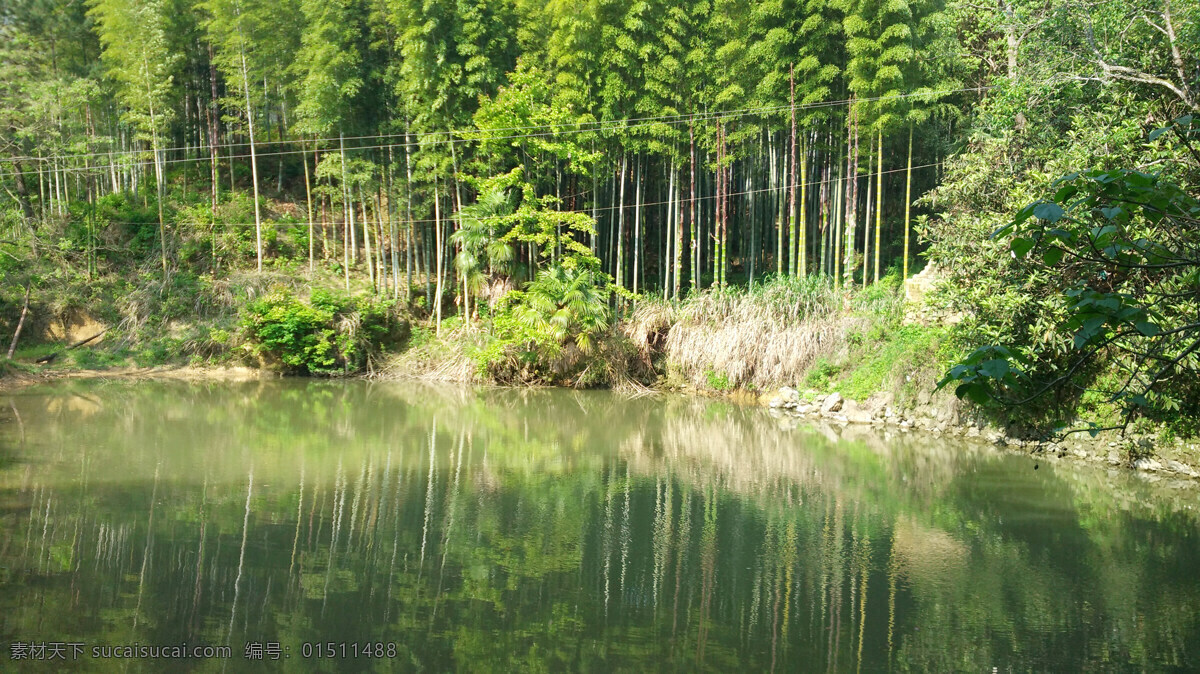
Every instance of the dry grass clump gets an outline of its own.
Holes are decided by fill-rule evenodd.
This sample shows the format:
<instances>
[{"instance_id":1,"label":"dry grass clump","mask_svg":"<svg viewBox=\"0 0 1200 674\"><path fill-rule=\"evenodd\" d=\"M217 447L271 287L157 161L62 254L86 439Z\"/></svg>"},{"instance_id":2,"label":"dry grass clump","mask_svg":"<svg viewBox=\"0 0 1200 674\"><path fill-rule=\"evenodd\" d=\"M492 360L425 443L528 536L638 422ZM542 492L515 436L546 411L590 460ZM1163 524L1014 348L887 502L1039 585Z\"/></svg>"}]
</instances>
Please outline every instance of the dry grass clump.
<instances>
[{"instance_id":1,"label":"dry grass clump","mask_svg":"<svg viewBox=\"0 0 1200 674\"><path fill-rule=\"evenodd\" d=\"M478 383L476 362L468 355L476 337L468 327L459 327L444 334L442 338L415 335L410 348L384 359L378 367L371 370L370 376L382 379L415 379L436 382Z\"/></svg>"},{"instance_id":2,"label":"dry grass clump","mask_svg":"<svg viewBox=\"0 0 1200 674\"><path fill-rule=\"evenodd\" d=\"M788 278L769 280L751 289L729 288L702 293L685 301L680 308L687 320L705 320L713 322L742 321L754 321L778 328L789 326L810 318L833 313L841 310L846 300L842 292L834 288L830 279L824 277Z\"/></svg>"},{"instance_id":3,"label":"dry grass clump","mask_svg":"<svg viewBox=\"0 0 1200 674\"><path fill-rule=\"evenodd\" d=\"M847 347L847 335L864 329L871 321L861 316L821 315L786 326L772 325L769 320L755 319L717 323L684 321L672 327L666 339L666 354L672 364L678 366L694 385L712 387L711 378L717 374L725 387L742 388L752 385L761 389L784 383L799 381L819 357L843 352Z\"/></svg>"},{"instance_id":4,"label":"dry grass clump","mask_svg":"<svg viewBox=\"0 0 1200 674\"><path fill-rule=\"evenodd\" d=\"M678 305L655 299L639 304L632 314L618 326L619 332L625 335L648 363L651 354L661 350L665 343L666 336L671 327L679 320L681 309Z\"/></svg>"},{"instance_id":5,"label":"dry grass clump","mask_svg":"<svg viewBox=\"0 0 1200 674\"><path fill-rule=\"evenodd\" d=\"M230 310L235 309L246 301L252 301L281 286L292 292L309 287L309 281L301 275L279 271L233 271L226 278L213 280L209 288L209 294L217 305Z\"/></svg>"},{"instance_id":6,"label":"dry grass clump","mask_svg":"<svg viewBox=\"0 0 1200 674\"><path fill-rule=\"evenodd\" d=\"M647 360L660 353L694 385L713 388L714 376L721 387L738 388L752 385L761 388L784 382L797 382L819 356L840 352L846 347L846 335L867 325L867 319L842 314L849 299L826 278L779 278L751 289L720 289L702 293L677 304L655 301L642 303L622 327L625 334Z\"/></svg>"}]
</instances>

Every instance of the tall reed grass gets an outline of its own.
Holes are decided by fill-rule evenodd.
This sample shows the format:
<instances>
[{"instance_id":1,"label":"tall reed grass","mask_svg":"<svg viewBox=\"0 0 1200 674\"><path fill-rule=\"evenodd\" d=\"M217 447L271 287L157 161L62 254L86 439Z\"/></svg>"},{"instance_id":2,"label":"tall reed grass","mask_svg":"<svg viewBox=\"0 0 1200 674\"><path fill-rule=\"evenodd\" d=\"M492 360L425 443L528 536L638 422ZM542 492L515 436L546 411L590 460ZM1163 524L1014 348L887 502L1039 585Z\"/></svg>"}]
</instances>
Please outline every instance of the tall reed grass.
<instances>
[{"instance_id":1,"label":"tall reed grass","mask_svg":"<svg viewBox=\"0 0 1200 674\"><path fill-rule=\"evenodd\" d=\"M830 277L815 277L774 279L750 289L730 288L704 292L677 303L650 301L641 304L623 326L626 335L649 358L665 355L667 366L698 387L705 387L714 375L733 388L765 388L799 382L818 359L846 354L849 335L863 333L880 320L897 314L904 301L894 281L882 282L862 292L853 292L835 288Z\"/></svg>"}]
</instances>

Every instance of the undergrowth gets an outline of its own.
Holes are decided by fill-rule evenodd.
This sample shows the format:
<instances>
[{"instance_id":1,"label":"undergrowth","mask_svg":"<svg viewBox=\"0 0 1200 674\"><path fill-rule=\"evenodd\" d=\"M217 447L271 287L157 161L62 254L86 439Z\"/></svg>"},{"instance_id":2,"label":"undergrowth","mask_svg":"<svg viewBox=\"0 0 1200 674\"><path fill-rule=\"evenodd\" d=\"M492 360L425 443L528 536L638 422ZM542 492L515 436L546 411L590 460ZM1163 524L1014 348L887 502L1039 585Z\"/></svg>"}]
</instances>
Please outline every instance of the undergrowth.
<instances>
[{"instance_id":1,"label":"undergrowth","mask_svg":"<svg viewBox=\"0 0 1200 674\"><path fill-rule=\"evenodd\" d=\"M297 296L285 287L279 287L242 308L239 322L247 351L267 365L300 374L327 374L359 372L366 367L370 356L378 353L382 345L399 341L407 329L407 324L394 309L394 303L370 298L350 298L321 289L314 289L306 299Z\"/></svg>"}]
</instances>

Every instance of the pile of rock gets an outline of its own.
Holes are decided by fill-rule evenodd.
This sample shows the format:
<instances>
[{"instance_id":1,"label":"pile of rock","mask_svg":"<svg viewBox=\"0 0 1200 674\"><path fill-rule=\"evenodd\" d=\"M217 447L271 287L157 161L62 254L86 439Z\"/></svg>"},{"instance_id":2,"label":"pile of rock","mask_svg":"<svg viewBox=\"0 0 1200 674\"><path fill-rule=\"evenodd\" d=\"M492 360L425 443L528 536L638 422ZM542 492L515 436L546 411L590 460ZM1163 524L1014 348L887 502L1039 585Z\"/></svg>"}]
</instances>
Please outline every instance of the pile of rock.
<instances>
[{"instance_id":1,"label":"pile of rock","mask_svg":"<svg viewBox=\"0 0 1200 674\"><path fill-rule=\"evenodd\" d=\"M1011 437L977 419L968 419L956 398L934 396L928 392L922 392L912 409L901 409L895 406L890 394L877 394L863 402L846 399L840 393L822 394L811 391L802 392L792 387L782 387L777 393L761 398L773 414L781 417L821 419L838 424L867 424L893 426L905 431L919 430L938 435L951 435L993 444L1048 458L1064 458L1128 466L1148 474L1172 475L1195 479L1200 477L1200 470L1186 463L1187 458L1196 456L1198 448L1190 446L1170 447L1156 447L1147 439L1126 439L1120 442L1093 439L1085 433L1073 435L1062 441L1023 440ZM1157 454L1157 458L1148 456L1152 448Z\"/></svg>"},{"instance_id":2,"label":"pile of rock","mask_svg":"<svg viewBox=\"0 0 1200 674\"><path fill-rule=\"evenodd\" d=\"M894 424L905 428L905 422L884 396L874 397L861 404L853 400L846 399L837 392L825 395L808 392L804 394L792 387L782 387L778 393L768 401L768 406L778 413L801 417L809 416L825 418L839 423L882 424Z\"/></svg>"}]
</instances>

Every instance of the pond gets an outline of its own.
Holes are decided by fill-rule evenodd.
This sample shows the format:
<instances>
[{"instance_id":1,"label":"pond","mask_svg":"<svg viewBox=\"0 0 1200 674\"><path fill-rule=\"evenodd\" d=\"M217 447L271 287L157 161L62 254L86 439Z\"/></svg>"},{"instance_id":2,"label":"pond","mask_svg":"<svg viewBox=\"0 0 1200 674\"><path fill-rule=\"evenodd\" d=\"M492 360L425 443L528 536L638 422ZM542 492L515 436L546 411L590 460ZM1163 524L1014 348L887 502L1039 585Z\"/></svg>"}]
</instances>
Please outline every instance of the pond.
<instances>
[{"instance_id":1,"label":"pond","mask_svg":"<svg viewBox=\"0 0 1200 674\"><path fill-rule=\"evenodd\" d=\"M242 383L80 380L21 390L0 404L0 669L110 671L565 671L958 671L1163 669L1200 667L1200 541L1196 490L1158 486L1134 475L1032 460L982 446L867 428L787 427L763 410L672 394L632 399L605 392L476 389L418 384L292 380Z\"/></svg>"}]
</instances>

